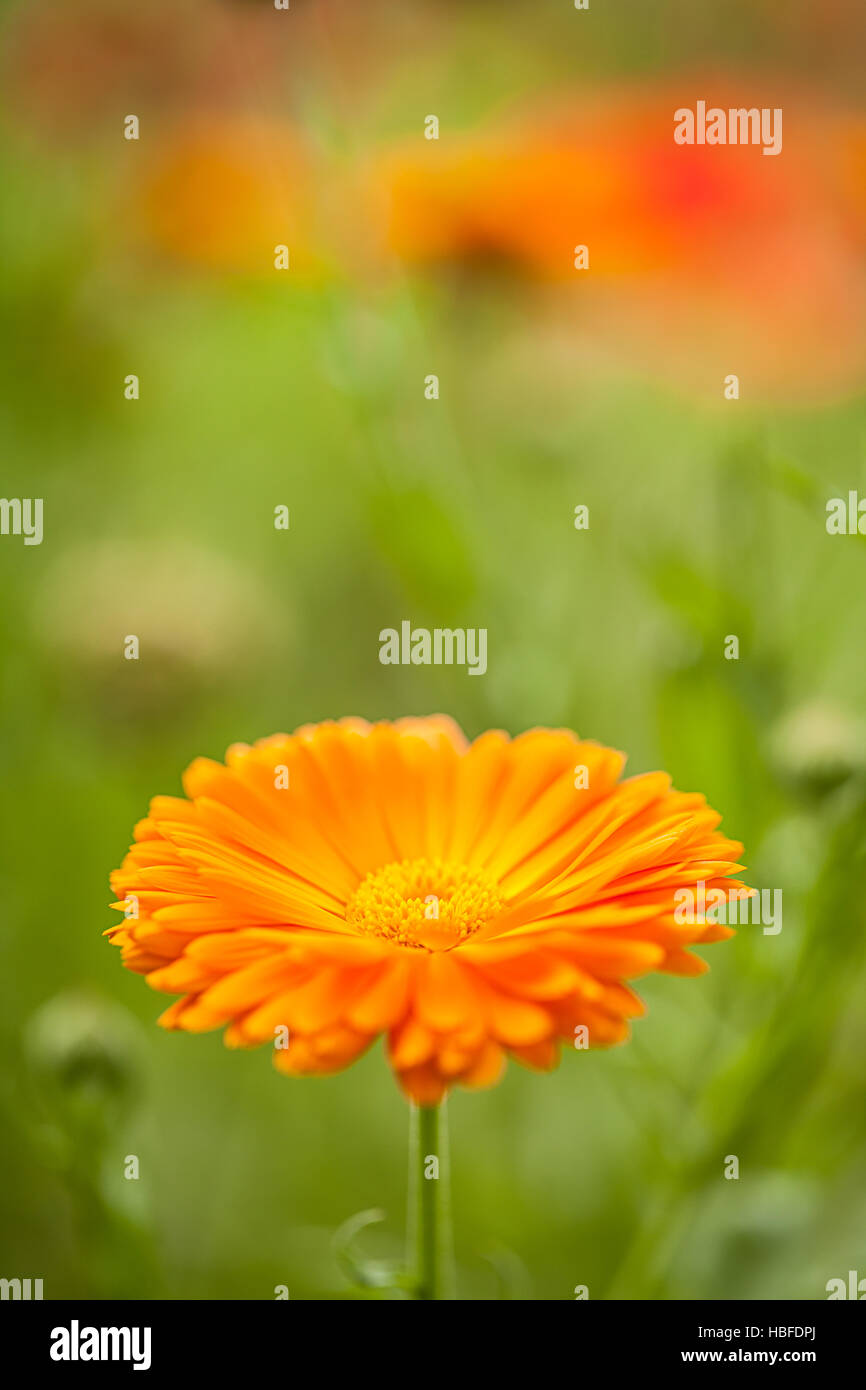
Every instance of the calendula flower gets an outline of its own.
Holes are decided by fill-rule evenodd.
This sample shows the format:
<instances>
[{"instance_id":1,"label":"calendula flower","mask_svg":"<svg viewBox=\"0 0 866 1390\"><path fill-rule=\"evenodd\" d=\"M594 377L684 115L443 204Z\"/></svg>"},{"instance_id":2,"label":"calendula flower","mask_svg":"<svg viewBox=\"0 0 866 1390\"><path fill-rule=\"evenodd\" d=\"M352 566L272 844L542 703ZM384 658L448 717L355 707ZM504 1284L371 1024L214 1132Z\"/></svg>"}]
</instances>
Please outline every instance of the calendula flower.
<instances>
[{"instance_id":1,"label":"calendula flower","mask_svg":"<svg viewBox=\"0 0 866 1390\"><path fill-rule=\"evenodd\" d=\"M411 267L483 263L535 283L552 316L592 345L594 356L625 353L652 368L700 382L731 360L754 391L803 395L803 358L810 361L808 391L816 396L851 388L866 370L863 165L865 144L862 119L788 83L783 97L772 83L772 107L784 108L784 147L780 157L765 158L753 144L676 144L673 115L700 90L713 108L752 109L754 77L692 74L688 79L526 104L508 118L500 116L442 146L413 141L379 161L384 245ZM573 372L573 348L562 356L566 372ZM827 346L819 355L812 352L816 340Z\"/></svg>"},{"instance_id":2,"label":"calendula flower","mask_svg":"<svg viewBox=\"0 0 866 1390\"><path fill-rule=\"evenodd\" d=\"M149 244L167 257L207 270L268 276L273 273L276 246L288 246L293 270L305 276L318 271L320 258L313 226L311 173L302 140L293 128L281 124L214 113L200 115L157 141L156 150L134 190L132 204L138 225Z\"/></svg>"},{"instance_id":3,"label":"calendula flower","mask_svg":"<svg viewBox=\"0 0 866 1390\"><path fill-rule=\"evenodd\" d=\"M749 893L734 881L741 846L718 832L719 817L700 796L676 792L660 771L621 781L624 755L565 730L533 729L516 738L491 730L470 744L451 719L437 716L371 724L351 717L229 748L225 764L197 758L184 775L185 798L158 795L135 830L135 843L111 880L125 920L108 932L129 968L144 975L154 988L181 996L160 1019L166 1027L197 1032L225 1026L229 1046L273 1043L276 1067L292 1075L330 1073L346 1067L382 1034L402 1090L422 1107L436 1106L453 1083L482 1088L498 1080L507 1055L540 1070L554 1067L561 1046L617 1044L643 1006L626 981L655 970L694 976L707 967L688 947L728 937L730 929L678 908L684 890L719 887Z\"/></svg>"}]
</instances>

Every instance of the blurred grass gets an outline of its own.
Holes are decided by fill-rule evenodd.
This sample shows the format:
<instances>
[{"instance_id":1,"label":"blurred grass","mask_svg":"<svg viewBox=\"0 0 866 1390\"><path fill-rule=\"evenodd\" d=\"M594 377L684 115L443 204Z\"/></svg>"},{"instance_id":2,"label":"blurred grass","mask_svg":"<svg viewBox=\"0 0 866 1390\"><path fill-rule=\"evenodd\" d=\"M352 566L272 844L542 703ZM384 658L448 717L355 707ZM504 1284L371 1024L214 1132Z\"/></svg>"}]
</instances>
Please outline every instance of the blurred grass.
<instances>
[{"instance_id":1,"label":"blurred grass","mask_svg":"<svg viewBox=\"0 0 866 1390\"><path fill-rule=\"evenodd\" d=\"M349 712L374 717L447 710L473 735L491 725L565 724L628 751L632 773L664 765L683 789L704 791L745 846L752 884L784 889L785 927L778 937L745 926L733 942L706 951L712 973L696 982L657 977L640 984L650 1009L622 1050L565 1056L557 1074L540 1079L513 1065L498 1089L449 1102L461 1296L495 1297L499 1269L522 1269L530 1297L566 1299L583 1283L594 1297L822 1297L826 1280L864 1263L866 1204L858 1179L866 1152L861 1060L864 1046L863 790L856 778L835 789L793 778L772 742L781 717L816 698L841 714L863 712L865 698L863 544L825 535L823 502L863 483L864 397L806 410L746 404L724 410L618 365L588 363L533 326L525 293L496 280L475 284L447 275L290 289L138 262L97 214L117 152L80 155L76 166L6 130L0 160L15 212L3 228L0 312L11 343L2 407L5 495L45 497L45 544L0 543L4 894L0 1202L3 1274L45 1278L46 1295L269 1298L284 1283L294 1298L347 1296L329 1245L334 1228L355 1211L383 1205L388 1221L362 1238L372 1254L395 1255L403 1238L407 1114L378 1048L344 1076L292 1083L274 1074L264 1053L228 1053L217 1036L179 1038L152 1026L162 1002L122 969L100 934L109 923L107 880L151 794L178 791L180 771L198 753L219 757L230 742ZM76 986L120 1005L138 1030L134 1095L95 1133L43 1094L33 1075L26 1032L37 1009ZM401 622L489 628L489 672L482 681L448 668L381 668L377 632ZM649 11L634 9L635 28L600 19L611 65L626 74L636 66ZM531 87L548 58L497 47L502 90L521 72ZM133 597L144 603L144 624L93 642L91 636ZM485 52L491 7L467 13L461 52ZM82 597L60 603L68 564L82 571ZM120 660L125 631L141 636L141 662ZM124 402L121 382L139 372L141 401ZM123 1182L125 1155L140 1156L141 1182ZM273 530L273 506L291 507L291 531ZM727 633L740 635L740 662L722 660ZM726 1154L740 1156L740 1182L722 1180ZM590 506L590 531L572 529L576 504ZM424 401L427 373L440 375L441 400ZM109 555L89 588L88 556ZM155 594L175 594L172 622ZM239 599L201 602L209 587Z\"/></svg>"}]
</instances>

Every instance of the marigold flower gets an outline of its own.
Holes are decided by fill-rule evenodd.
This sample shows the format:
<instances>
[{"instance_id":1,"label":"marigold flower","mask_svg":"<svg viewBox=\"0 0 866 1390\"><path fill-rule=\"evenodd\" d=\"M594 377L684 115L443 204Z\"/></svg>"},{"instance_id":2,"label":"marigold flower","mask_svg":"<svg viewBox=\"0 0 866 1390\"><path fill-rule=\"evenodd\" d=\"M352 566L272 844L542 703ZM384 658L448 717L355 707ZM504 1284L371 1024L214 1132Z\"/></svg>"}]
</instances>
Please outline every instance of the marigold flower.
<instances>
[{"instance_id":1,"label":"marigold flower","mask_svg":"<svg viewBox=\"0 0 866 1390\"><path fill-rule=\"evenodd\" d=\"M320 260L313 224L311 181L308 159L299 135L292 128L259 120L230 118L215 113L185 124L158 142L155 154L134 190L133 213L148 241L167 257L218 272L244 272L266 276L273 272L276 244L289 246L294 272L318 273Z\"/></svg>"},{"instance_id":2,"label":"marigold flower","mask_svg":"<svg viewBox=\"0 0 866 1390\"><path fill-rule=\"evenodd\" d=\"M160 1020L166 1027L196 1032L225 1026L229 1046L259 1045L288 1028L289 1047L273 1049L276 1067L292 1075L335 1072L350 1064L382 1033L402 1090L422 1106L435 1106L454 1083L483 1088L498 1080L507 1054L539 1070L555 1066L562 1041L606 1045L622 1041L643 1005L624 981L654 970L693 975L707 967L686 948L732 935L727 927L675 910L676 892L699 884L749 894L732 876L742 847L716 830L720 818L700 796L676 792L660 771L620 781L625 756L565 730L533 729L514 739L492 730L470 743L450 717L436 716L370 724L354 717L230 747L224 764L200 757L184 774L185 798L157 796L112 884L126 919L108 931L127 965L157 989L181 995Z\"/></svg>"},{"instance_id":3,"label":"marigold flower","mask_svg":"<svg viewBox=\"0 0 866 1390\"><path fill-rule=\"evenodd\" d=\"M551 286L549 309L594 347L642 360L655 373L666 368L679 380L724 377L729 361L754 392L804 391L803 361L809 361L807 391L818 396L859 383L866 365L863 166L862 119L792 85L763 80L762 90L774 92L770 106L784 107L784 153L767 159L754 146L674 143L674 113L701 94L723 110L753 108L754 78L694 73L670 82L525 105L441 146L414 140L379 162L384 243L407 265L484 264ZM586 247L585 275L575 259L579 248ZM572 352L565 369L574 372Z\"/></svg>"}]
</instances>

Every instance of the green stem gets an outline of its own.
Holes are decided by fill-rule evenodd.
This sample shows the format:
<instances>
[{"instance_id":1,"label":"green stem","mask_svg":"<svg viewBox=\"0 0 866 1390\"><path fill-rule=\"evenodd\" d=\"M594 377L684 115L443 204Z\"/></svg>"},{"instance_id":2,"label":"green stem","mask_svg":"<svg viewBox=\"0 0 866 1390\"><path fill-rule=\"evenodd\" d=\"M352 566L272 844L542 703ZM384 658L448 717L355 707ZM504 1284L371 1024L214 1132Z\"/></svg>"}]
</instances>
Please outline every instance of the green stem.
<instances>
[{"instance_id":1,"label":"green stem","mask_svg":"<svg viewBox=\"0 0 866 1390\"><path fill-rule=\"evenodd\" d=\"M450 1202L450 1167L448 1149L447 1120L444 1103L440 1106L411 1106L410 1121L409 1228L409 1256L415 1298L421 1300L446 1300L454 1298L453 1265Z\"/></svg>"}]
</instances>

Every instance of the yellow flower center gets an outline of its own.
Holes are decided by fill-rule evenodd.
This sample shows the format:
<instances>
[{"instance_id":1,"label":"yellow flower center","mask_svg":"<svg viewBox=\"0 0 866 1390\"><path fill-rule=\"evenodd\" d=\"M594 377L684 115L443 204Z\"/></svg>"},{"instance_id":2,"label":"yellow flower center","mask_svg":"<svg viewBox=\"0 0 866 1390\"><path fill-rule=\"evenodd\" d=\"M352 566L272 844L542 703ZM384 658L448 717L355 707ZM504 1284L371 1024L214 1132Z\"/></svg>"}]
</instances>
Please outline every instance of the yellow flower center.
<instances>
[{"instance_id":1,"label":"yellow flower center","mask_svg":"<svg viewBox=\"0 0 866 1390\"><path fill-rule=\"evenodd\" d=\"M449 950L471 936L504 909L504 901L495 884L482 873L437 859L418 859L392 863L369 874L361 883L347 906L346 920L359 931L381 937L408 948L435 951Z\"/></svg>"}]
</instances>

